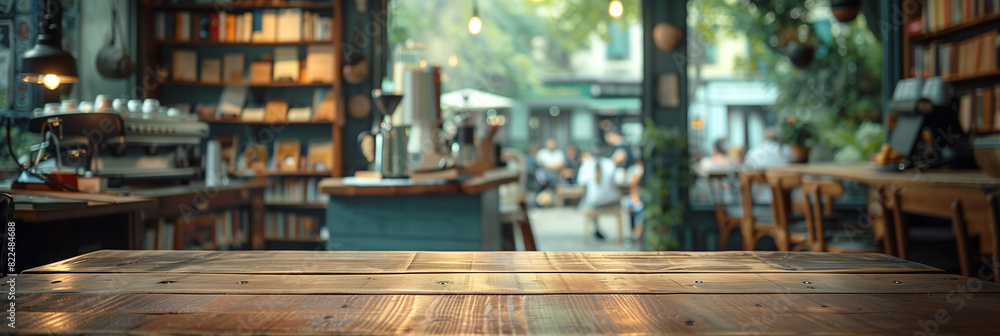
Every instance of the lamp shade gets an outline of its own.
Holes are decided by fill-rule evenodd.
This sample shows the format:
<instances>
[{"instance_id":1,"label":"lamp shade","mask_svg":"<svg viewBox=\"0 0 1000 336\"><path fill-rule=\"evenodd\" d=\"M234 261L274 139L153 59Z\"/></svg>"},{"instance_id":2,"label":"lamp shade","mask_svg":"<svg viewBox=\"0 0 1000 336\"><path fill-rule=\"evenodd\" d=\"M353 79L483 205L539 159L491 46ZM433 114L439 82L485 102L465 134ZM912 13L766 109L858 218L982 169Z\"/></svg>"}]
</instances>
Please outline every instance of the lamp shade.
<instances>
[{"instance_id":1,"label":"lamp shade","mask_svg":"<svg viewBox=\"0 0 1000 336\"><path fill-rule=\"evenodd\" d=\"M59 79L58 83L74 83L79 81L75 57L60 48L57 40L50 33L43 33L39 35L38 41L34 47L24 53L21 59L21 71L23 81L32 83L45 84L45 76L51 77L55 75Z\"/></svg>"}]
</instances>

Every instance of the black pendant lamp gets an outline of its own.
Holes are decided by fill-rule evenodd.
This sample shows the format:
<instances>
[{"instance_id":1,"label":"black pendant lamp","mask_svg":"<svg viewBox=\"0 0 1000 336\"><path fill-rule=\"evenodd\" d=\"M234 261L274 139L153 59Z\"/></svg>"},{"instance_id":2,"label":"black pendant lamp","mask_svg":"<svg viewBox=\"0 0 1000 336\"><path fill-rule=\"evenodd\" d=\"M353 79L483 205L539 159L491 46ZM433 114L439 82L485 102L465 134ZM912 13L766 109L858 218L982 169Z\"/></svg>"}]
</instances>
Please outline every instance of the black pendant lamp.
<instances>
[{"instance_id":1,"label":"black pendant lamp","mask_svg":"<svg viewBox=\"0 0 1000 336\"><path fill-rule=\"evenodd\" d=\"M60 31L61 16L59 12L60 8L58 5L52 6L46 2L42 31L34 47L24 53L21 59L21 77L24 82L42 84L49 90L54 90L64 83L75 83L79 81L75 57L60 48L61 36Z\"/></svg>"}]
</instances>

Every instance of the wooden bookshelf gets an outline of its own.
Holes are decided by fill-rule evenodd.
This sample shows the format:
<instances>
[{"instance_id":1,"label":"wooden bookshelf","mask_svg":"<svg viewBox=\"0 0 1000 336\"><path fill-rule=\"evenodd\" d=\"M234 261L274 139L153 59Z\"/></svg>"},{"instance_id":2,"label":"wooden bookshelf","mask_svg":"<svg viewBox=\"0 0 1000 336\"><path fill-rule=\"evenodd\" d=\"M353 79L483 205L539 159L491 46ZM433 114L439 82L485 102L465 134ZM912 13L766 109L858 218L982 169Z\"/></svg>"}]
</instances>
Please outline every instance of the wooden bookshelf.
<instances>
[{"instance_id":1,"label":"wooden bookshelf","mask_svg":"<svg viewBox=\"0 0 1000 336\"><path fill-rule=\"evenodd\" d=\"M335 9L335 2L281 1L266 1L236 0L231 3L227 3L220 1L202 4L194 3L172 3L162 0L158 1L154 0L145 0L143 3L148 6L154 6L159 9L172 10L211 10L218 11L223 10L227 11L236 10L250 10L258 8L272 8L276 9L287 8L295 8L313 10L331 10Z\"/></svg>"},{"instance_id":2,"label":"wooden bookshelf","mask_svg":"<svg viewBox=\"0 0 1000 336\"><path fill-rule=\"evenodd\" d=\"M1000 80L1000 70L996 71L969 75L959 75L943 76L943 79L947 82L955 84L973 83L978 82L983 82L989 80L994 80L993 84L996 83L996 80Z\"/></svg>"},{"instance_id":3,"label":"wooden bookshelf","mask_svg":"<svg viewBox=\"0 0 1000 336\"><path fill-rule=\"evenodd\" d=\"M312 177L327 177L332 176L332 172L328 171L320 171L307 170L303 171L266 171L267 176L289 176Z\"/></svg>"},{"instance_id":4,"label":"wooden bookshelf","mask_svg":"<svg viewBox=\"0 0 1000 336\"><path fill-rule=\"evenodd\" d=\"M1000 21L1000 13L993 13L956 25L941 29L936 31L923 33L923 34L911 37L911 42L919 44L920 43L930 42L934 40L951 38L958 34L992 26L996 26L998 21Z\"/></svg>"},{"instance_id":5,"label":"wooden bookshelf","mask_svg":"<svg viewBox=\"0 0 1000 336\"><path fill-rule=\"evenodd\" d=\"M319 88L326 87L330 87L334 85L333 83L312 83L290 82L273 82L264 84L260 83L249 83L245 82L231 83L216 83L196 82L174 81L167 81L162 83L163 85L184 86L197 86L214 87L237 86L244 86L252 88L303 88L314 87Z\"/></svg>"},{"instance_id":6,"label":"wooden bookshelf","mask_svg":"<svg viewBox=\"0 0 1000 336\"><path fill-rule=\"evenodd\" d=\"M310 209L327 209L327 204L323 203L315 204L317 203L287 203L275 202L265 203L265 204L269 209L282 210Z\"/></svg>"},{"instance_id":7,"label":"wooden bookshelf","mask_svg":"<svg viewBox=\"0 0 1000 336\"><path fill-rule=\"evenodd\" d=\"M229 42L207 41L202 40L196 41L163 40L165 41L152 41L154 43L166 46L208 46L223 47L227 46L232 47L253 47L257 46L261 47L274 46L298 46L319 45L330 44L332 41L286 41L264 42Z\"/></svg>"},{"instance_id":8,"label":"wooden bookshelf","mask_svg":"<svg viewBox=\"0 0 1000 336\"><path fill-rule=\"evenodd\" d=\"M202 117L200 120L207 123L214 124L232 124L255 125L274 125L278 124L285 125L330 125L334 123L330 121L282 121L278 122L270 121L246 121L235 118L227 118L219 119Z\"/></svg>"},{"instance_id":9,"label":"wooden bookshelf","mask_svg":"<svg viewBox=\"0 0 1000 336\"><path fill-rule=\"evenodd\" d=\"M171 68L171 50L182 48L197 52L199 65L202 58L223 53L242 53L246 55L245 68L261 53L271 52L266 47L300 47L321 45L334 47L328 83L275 82L263 84L243 83L210 83L161 80L157 72L140 73L142 82L160 84L143 86L143 98L155 98L166 104L215 104L219 100L209 101L225 86L244 86L250 88L247 97L248 104L261 105L271 98L280 97L287 98L291 106L313 105L309 97L315 89L332 90L336 121L306 121L296 122L244 121L237 118L199 118L209 124L212 136L233 133L241 137L248 133L252 136L264 126L273 125L298 126L289 128L285 138L319 138L332 140L333 164L329 171L268 172L259 179L268 181L270 185L263 194L279 191L283 184L297 178L318 181L325 177L341 176L344 168L343 135L345 105L341 75L343 54L340 50L344 32L344 9L350 5L344 0L305 0L301 1L283 0L235 0L231 3L223 3L219 0L206 3L196 3L191 0L183 0L176 3L172 0L142 0L139 12L139 21L151 23L142 26L137 58L140 62L139 67L150 69ZM300 9L322 15L330 24L329 38L322 40L283 42L226 42L201 40L179 41L167 34L166 40L156 40L154 23L159 13L180 11L245 13L258 9ZM263 248L265 240L275 240L265 233L266 218L272 213L302 213L310 215L309 226L324 226L326 204L313 204L280 202L276 199L272 202L261 200L265 207L253 209L261 212L260 245L254 237L253 248ZM303 239L288 239L288 241L322 241L310 237ZM270 157L274 143L264 143ZM195 36L198 26L192 26L191 35ZM305 55L300 52L300 62L305 62ZM248 125L249 127L226 127L229 125Z\"/></svg>"}]
</instances>

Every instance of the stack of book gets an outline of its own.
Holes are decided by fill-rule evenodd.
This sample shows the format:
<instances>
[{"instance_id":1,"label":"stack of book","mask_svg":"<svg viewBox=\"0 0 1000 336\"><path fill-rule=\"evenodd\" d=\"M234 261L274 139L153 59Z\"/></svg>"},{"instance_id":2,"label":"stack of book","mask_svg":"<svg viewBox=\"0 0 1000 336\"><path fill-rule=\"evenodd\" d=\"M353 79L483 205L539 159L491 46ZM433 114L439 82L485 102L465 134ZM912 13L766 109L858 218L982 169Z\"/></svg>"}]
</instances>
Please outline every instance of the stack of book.
<instances>
[{"instance_id":1,"label":"stack of book","mask_svg":"<svg viewBox=\"0 0 1000 336\"><path fill-rule=\"evenodd\" d=\"M959 119L964 131L972 133L985 133L1000 132L1000 93L1000 83L992 86L973 89L966 94L961 96L959 100Z\"/></svg>"},{"instance_id":2,"label":"stack of book","mask_svg":"<svg viewBox=\"0 0 1000 336\"><path fill-rule=\"evenodd\" d=\"M269 239L320 239L320 234L321 218L313 215L307 215L291 212L268 212L265 219L265 237Z\"/></svg>"},{"instance_id":3,"label":"stack of book","mask_svg":"<svg viewBox=\"0 0 1000 336\"><path fill-rule=\"evenodd\" d=\"M265 203L278 204L326 204L328 200L328 195L318 192L318 184L321 178L315 177L301 178L303 177L288 177L276 182L275 186L267 189L264 196Z\"/></svg>"},{"instance_id":4,"label":"stack of book","mask_svg":"<svg viewBox=\"0 0 1000 336\"><path fill-rule=\"evenodd\" d=\"M295 8L288 9L255 9L243 12L213 11L157 11L154 16L154 38L158 41L196 42L200 41L238 43L302 42L319 41L329 41L331 37L332 20L317 13Z\"/></svg>"},{"instance_id":5,"label":"stack of book","mask_svg":"<svg viewBox=\"0 0 1000 336\"><path fill-rule=\"evenodd\" d=\"M941 76L947 79L954 79L974 77L979 75L996 74L1000 68L999 47L998 39L1000 35L997 30L992 30L971 38L960 41L937 43L932 43L928 45L916 45L913 50L914 67L913 71L916 76L926 77Z\"/></svg>"},{"instance_id":6,"label":"stack of book","mask_svg":"<svg viewBox=\"0 0 1000 336\"><path fill-rule=\"evenodd\" d=\"M225 211L201 215L171 219L159 218L157 225L148 225L144 233L142 248L147 250L182 249L217 249L240 244L248 241L249 223L249 209L233 209Z\"/></svg>"},{"instance_id":7,"label":"stack of book","mask_svg":"<svg viewBox=\"0 0 1000 336\"><path fill-rule=\"evenodd\" d=\"M249 83L246 74L246 57L244 53L225 53L222 58L214 57L200 58L196 49L174 49L172 53L172 80L179 82L199 82L209 84L243 85L250 84L257 85L275 83L327 84L333 82L335 70L332 65L334 61L332 45L316 45L308 47L304 58L300 57L298 47L276 47L274 60L260 60L251 62Z\"/></svg>"}]
</instances>

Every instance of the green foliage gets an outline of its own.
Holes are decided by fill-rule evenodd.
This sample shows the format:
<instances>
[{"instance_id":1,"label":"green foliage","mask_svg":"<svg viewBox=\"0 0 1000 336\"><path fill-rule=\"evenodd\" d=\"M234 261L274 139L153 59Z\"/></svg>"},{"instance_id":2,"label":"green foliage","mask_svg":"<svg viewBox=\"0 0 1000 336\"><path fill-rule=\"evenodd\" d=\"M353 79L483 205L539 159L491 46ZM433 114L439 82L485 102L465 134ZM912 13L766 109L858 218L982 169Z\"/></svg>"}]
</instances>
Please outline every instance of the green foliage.
<instances>
[{"instance_id":1,"label":"green foliage","mask_svg":"<svg viewBox=\"0 0 1000 336\"><path fill-rule=\"evenodd\" d=\"M428 63L442 65L447 77L443 84L443 92L467 88L474 88L518 99L524 92L535 92L541 85L541 71L551 67L551 60L536 60L532 55L532 39L540 37L550 40L551 47L568 53L587 48L593 34L608 39L608 25L615 21L608 13L608 2L588 0L515 0L477 0L478 12L483 24L481 34L473 35L468 32L468 22L472 15L472 1L426 0L393 0L389 17L388 39L391 45L411 42L424 43L428 54ZM640 21L640 0L623 0L625 11L620 19L625 25ZM450 55L456 55L459 61L457 68L448 67L447 60Z\"/></svg>"},{"instance_id":2,"label":"green foliage","mask_svg":"<svg viewBox=\"0 0 1000 336\"><path fill-rule=\"evenodd\" d=\"M12 140L12 146L15 154L20 159L22 164L25 163L25 158L29 153L29 146L37 144L41 141L41 137L36 133L24 131L18 128L12 128L11 138ZM3 138L4 148L0 148L0 167L5 170L10 170L12 171L17 169L13 159L11 158L8 150L6 147L6 136L5 132L2 136Z\"/></svg>"},{"instance_id":3,"label":"green foliage","mask_svg":"<svg viewBox=\"0 0 1000 336\"><path fill-rule=\"evenodd\" d=\"M685 201L676 196L673 191L687 189L689 180L678 167L688 166L686 162L671 161L682 157L686 146L686 135L679 127L666 127L658 126L651 121L647 119L642 139L643 158L647 167L652 167L651 173L647 173L646 183L643 189L643 201L646 205L643 210L644 224L645 250L666 250L676 247L678 242L672 232L672 228L683 223L683 216L685 209Z\"/></svg>"},{"instance_id":4,"label":"green foliage","mask_svg":"<svg viewBox=\"0 0 1000 336\"><path fill-rule=\"evenodd\" d=\"M779 131L779 138L781 142L786 144L811 145L811 141L815 138L816 132L815 126L809 120L799 120L793 117L788 117L785 122L780 124Z\"/></svg>"},{"instance_id":5,"label":"green foliage","mask_svg":"<svg viewBox=\"0 0 1000 336\"><path fill-rule=\"evenodd\" d=\"M854 133L861 121L878 119L881 112L882 46L868 28L863 15L848 23L815 19L814 12L829 9L829 0L702 0L690 2L691 11L689 21L698 35L709 44L723 35L748 37L749 56L737 61L738 70L748 77L764 79L778 85L779 96L775 104L776 117L780 120L789 117L813 121L816 127L822 129L850 129ZM794 67L786 55L787 47L792 43L815 47L816 57L810 65L801 69ZM818 141L835 147L827 132L821 132Z\"/></svg>"},{"instance_id":6,"label":"green foliage","mask_svg":"<svg viewBox=\"0 0 1000 336\"><path fill-rule=\"evenodd\" d=\"M880 151L884 135L884 128L879 124L869 121L864 121L855 129L850 127L842 126L841 128L825 132L828 143L832 146L842 148L834 155L834 161L841 163L849 163L864 162L868 161L871 155Z\"/></svg>"}]
</instances>

